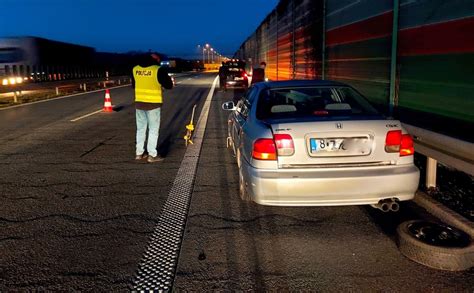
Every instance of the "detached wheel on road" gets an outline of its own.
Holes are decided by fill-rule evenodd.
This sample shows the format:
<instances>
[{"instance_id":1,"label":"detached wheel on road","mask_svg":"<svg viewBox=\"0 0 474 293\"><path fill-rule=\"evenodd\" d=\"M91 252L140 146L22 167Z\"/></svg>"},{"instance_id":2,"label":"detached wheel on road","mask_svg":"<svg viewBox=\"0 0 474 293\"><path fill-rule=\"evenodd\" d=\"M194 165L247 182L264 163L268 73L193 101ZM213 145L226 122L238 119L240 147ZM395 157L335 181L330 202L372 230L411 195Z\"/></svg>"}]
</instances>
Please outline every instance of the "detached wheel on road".
<instances>
[{"instance_id":1,"label":"detached wheel on road","mask_svg":"<svg viewBox=\"0 0 474 293\"><path fill-rule=\"evenodd\" d=\"M452 271L457 271L466 270L474 266L474 245L470 236L464 232L451 227L427 221L417 220L404 222L397 227L398 245L400 252L411 260L433 268Z\"/></svg>"}]
</instances>

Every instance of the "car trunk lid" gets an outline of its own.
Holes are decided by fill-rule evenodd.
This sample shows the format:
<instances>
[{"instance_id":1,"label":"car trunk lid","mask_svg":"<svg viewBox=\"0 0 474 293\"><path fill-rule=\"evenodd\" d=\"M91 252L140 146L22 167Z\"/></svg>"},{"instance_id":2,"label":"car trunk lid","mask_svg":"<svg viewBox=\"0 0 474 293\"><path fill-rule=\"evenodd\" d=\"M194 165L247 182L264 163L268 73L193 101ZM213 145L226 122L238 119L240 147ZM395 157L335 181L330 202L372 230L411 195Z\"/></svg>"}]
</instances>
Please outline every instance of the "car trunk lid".
<instances>
[{"instance_id":1,"label":"car trunk lid","mask_svg":"<svg viewBox=\"0 0 474 293\"><path fill-rule=\"evenodd\" d=\"M335 121L322 121L270 123L275 138L291 136L294 152L289 152L287 148L282 153L279 149L278 162L279 168L320 167L339 167L385 165L395 164L399 158L399 153L387 153L385 150L385 141L388 130L401 130L399 121L381 120L337 120Z\"/></svg>"}]
</instances>

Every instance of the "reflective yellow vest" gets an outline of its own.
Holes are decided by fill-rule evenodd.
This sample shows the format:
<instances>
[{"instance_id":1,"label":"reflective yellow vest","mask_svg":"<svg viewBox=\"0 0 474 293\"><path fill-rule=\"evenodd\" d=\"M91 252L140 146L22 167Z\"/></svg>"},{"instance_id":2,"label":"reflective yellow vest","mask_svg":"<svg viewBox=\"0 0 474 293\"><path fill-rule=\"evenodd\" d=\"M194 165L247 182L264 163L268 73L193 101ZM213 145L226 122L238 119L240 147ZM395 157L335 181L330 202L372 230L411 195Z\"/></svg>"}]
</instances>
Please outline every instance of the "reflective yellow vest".
<instances>
[{"instance_id":1,"label":"reflective yellow vest","mask_svg":"<svg viewBox=\"0 0 474 293\"><path fill-rule=\"evenodd\" d=\"M138 65L133 68L133 74L135 82L135 102L158 103L162 103L162 89L157 79L159 67L160 66L154 65L147 67L142 67Z\"/></svg>"}]
</instances>

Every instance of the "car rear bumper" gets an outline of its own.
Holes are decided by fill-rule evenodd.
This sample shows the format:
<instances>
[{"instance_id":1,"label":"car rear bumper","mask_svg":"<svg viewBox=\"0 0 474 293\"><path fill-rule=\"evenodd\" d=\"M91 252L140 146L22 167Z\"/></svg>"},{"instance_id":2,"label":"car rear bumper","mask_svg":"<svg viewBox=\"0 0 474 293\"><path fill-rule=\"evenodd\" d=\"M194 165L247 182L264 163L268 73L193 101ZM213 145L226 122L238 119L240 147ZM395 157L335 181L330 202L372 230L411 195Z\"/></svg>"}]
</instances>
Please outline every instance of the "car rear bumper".
<instances>
[{"instance_id":1,"label":"car rear bumper","mask_svg":"<svg viewBox=\"0 0 474 293\"><path fill-rule=\"evenodd\" d=\"M377 204L381 199L396 198L401 201L412 200L418 187L419 179L419 169L413 165L340 168L298 169L284 169L274 170L256 169L243 160L242 165L242 172L247 185L247 191L254 201L259 204L277 206L326 206Z\"/></svg>"},{"instance_id":2,"label":"car rear bumper","mask_svg":"<svg viewBox=\"0 0 474 293\"><path fill-rule=\"evenodd\" d=\"M246 88L248 85L248 81L243 80L241 81L226 81L226 88Z\"/></svg>"}]
</instances>

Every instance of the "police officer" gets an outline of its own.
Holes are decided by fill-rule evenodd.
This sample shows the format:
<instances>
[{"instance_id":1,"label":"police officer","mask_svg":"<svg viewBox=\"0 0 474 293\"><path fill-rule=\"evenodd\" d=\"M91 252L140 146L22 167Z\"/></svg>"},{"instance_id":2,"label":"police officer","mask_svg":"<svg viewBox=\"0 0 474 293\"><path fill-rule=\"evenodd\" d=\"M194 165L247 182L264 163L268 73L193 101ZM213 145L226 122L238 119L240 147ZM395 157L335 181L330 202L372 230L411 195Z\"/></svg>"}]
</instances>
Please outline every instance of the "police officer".
<instances>
[{"instance_id":1,"label":"police officer","mask_svg":"<svg viewBox=\"0 0 474 293\"><path fill-rule=\"evenodd\" d=\"M159 67L160 59L159 55L153 53L145 56L139 64L133 68L133 76L132 85L135 89L136 125L137 125L136 140L136 160L146 159L150 163L162 161L164 159L157 153L157 145L159 134L161 115L161 107L163 103L162 87L166 89L173 89L173 82L165 67ZM147 155L144 148L147 128L148 126L148 134L147 151Z\"/></svg>"}]
</instances>

